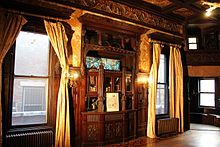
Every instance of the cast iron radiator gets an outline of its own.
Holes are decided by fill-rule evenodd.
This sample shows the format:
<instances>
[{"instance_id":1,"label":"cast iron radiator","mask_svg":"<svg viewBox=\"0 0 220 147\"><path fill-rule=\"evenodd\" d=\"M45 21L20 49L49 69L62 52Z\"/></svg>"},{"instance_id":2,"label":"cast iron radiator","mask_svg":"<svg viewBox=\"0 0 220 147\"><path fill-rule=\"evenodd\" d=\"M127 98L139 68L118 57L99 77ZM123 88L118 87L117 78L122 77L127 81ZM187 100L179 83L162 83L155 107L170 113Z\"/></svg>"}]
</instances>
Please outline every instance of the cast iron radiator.
<instances>
[{"instance_id":1,"label":"cast iron radiator","mask_svg":"<svg viewBox=\"0 0 220 147\"><path fill-rule=\"evenodd\" d=\"M159 119L157 122L157 133L158 133L157 135L159 136L171 134L176 134L178 133L178 129L179 119L177 118L167 118L165 119Z\"/></svg>"},{"instance_id":2,"label":"cast iron radiator","mask_svg":"<svg viewBox=\"0 0 220 147\"><path fill-rule=\"evenodd\" d=\"M53 131L49 130L43 131L38 131L23 133L19 133L6 135L6 147L52 147L53 145Z\"/></svg>"}]
</instances>

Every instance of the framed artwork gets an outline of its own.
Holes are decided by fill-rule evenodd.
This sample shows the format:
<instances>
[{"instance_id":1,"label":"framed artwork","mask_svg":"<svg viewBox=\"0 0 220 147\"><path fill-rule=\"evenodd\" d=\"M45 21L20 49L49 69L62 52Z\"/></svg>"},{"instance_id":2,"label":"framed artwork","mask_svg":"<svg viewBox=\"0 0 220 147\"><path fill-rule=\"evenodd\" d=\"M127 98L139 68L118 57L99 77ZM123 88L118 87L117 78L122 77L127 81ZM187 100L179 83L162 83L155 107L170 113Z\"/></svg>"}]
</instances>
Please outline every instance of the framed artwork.
<instances>
[{"instance_id":1,"label":"framed artwork","mask_svg":"<svg viewBox=\"0 0 220 147\"><path fill-rule=\"evenodd\" d=\"M118 111L119 111L119 93L106 93L106 104L107 112Z\"/></svg>"},{"instance_id":2,"label":"framed artwork","mask_svg":"<svg viewBox=\"0 0 220 147\"><path fill-rule=\"evenodd\" d=\"M92 92L96 92L97 90L97 76L91 75L89 77L89 91Z\"/></svg>"}]
</instances>

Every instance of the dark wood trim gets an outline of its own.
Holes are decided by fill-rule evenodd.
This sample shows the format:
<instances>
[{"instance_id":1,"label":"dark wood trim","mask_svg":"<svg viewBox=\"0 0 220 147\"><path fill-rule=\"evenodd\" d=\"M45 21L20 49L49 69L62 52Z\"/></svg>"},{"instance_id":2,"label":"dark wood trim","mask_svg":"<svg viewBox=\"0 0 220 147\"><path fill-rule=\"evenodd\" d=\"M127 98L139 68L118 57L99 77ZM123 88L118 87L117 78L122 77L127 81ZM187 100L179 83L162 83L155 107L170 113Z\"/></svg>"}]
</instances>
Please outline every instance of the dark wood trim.
<instances>
[{"instance_id":1,"label":"dark wood trim","mask_svg":"<svg viewBox=\"0 0 220 147\"><path fill-rule=\"evenodd\" d=\"M2 0L0 3L0 7L2 7L6 9L11 10L11 12L18 13L23 13L28 15L32 15L44 18L48 17L49 20L49 18L52 19L69 19L71 14L75 11L74 10L69 8L69 7L61 5L58 3L52 3L48 1L40 0L35 1L21 0Z\"/></svg>"}]
</instances>

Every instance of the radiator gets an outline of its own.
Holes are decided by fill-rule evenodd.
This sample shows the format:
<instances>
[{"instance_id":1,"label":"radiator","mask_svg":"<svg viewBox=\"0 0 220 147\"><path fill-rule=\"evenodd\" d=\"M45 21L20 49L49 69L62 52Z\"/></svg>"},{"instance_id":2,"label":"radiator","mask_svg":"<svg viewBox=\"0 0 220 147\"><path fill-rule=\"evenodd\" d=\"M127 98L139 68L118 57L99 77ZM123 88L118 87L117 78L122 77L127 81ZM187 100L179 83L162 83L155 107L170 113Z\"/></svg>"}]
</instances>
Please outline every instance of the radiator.
<instances>
[{"instance_id":1,"label":"radiator","mask_svg":"<svg viewBox=\"0 0 220 147\"><path fill-rule=\"evenodd\" d=\"M177 118L167 118L165 119L159 119L157 122L157 130L158 136L166 135L171 134L177 134L178 132L179 119Z\"/></svg>"},{"instance_id":2,"label":"radiator","mask_svg":"<svg viewBox=\"0 0 220 147\"><path fill-rule=\"evenodd\" d=\"M49 130L45 131L38 131L23 133L19 133L6 135L6 139L5 144L6 142L6 147L52 147L53 145L53 131Z\"/></svg>"}]
</instances>

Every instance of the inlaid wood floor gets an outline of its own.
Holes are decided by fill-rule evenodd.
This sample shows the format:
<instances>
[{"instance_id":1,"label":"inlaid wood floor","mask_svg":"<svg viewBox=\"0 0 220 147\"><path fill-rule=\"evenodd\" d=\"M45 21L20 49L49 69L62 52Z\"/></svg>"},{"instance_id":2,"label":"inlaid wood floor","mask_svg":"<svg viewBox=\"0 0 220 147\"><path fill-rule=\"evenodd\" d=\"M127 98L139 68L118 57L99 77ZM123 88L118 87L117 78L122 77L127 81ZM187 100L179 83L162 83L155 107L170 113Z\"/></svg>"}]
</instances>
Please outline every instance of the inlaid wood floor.
<instances>
[{"instance_id":1,"label":"inlaid wood floor","mask_svg":"<svg viewBox=\"0 0 220 147\"><path fill-rule=\"evenodd\" d=\"M184 133L170 137L163 138L157 139L151 140L153 139L139 138L129 143L126 143L118 145L114 145L111 147L220 147L220 128L214 126L204 125L198 124L200 125L194 124L191 125L191 130L188 131Z\"/></svg>"}]
</instances>

